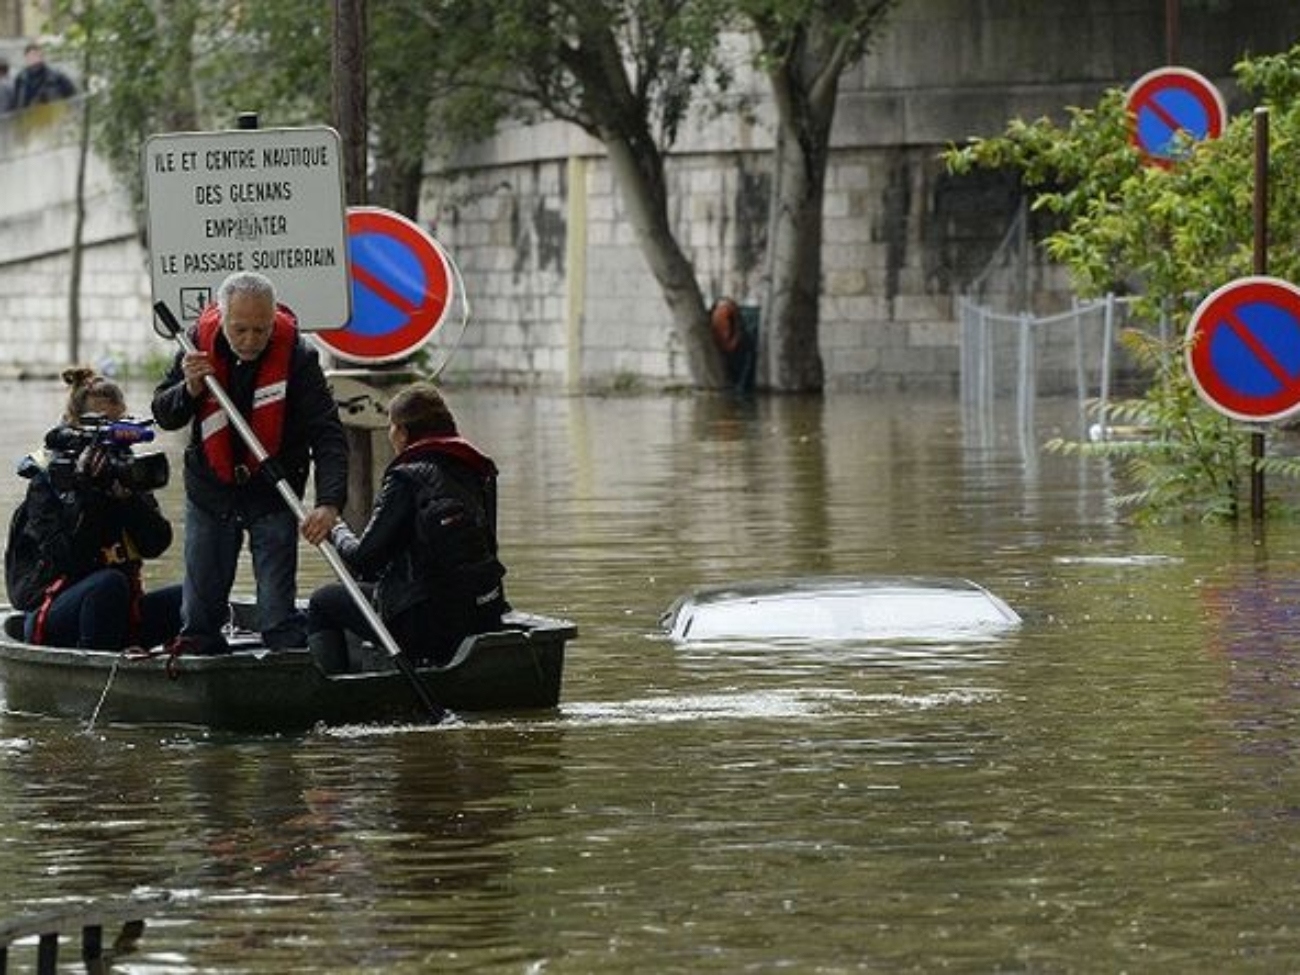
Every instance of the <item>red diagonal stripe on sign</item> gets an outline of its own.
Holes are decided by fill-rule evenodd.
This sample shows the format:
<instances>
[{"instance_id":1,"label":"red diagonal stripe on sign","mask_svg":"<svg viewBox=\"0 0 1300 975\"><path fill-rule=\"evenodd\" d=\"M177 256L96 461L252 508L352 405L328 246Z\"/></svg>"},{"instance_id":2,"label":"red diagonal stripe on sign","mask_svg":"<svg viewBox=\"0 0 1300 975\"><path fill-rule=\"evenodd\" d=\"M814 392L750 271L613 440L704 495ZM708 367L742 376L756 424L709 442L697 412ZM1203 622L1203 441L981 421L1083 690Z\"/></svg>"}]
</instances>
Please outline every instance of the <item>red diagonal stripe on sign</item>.
<instances>
[{"instance_id":1,"label":"red diagonal stripe on sign","mask_svg":"<svg viewBox=\"0 0 1300 975\"><path fill-rule=\"evenodd\" d=\"M1235 310L1230 309L1224 312L1226 322L1232 331L1255 355L1267 370L1277 379L1284 389L1293 389L1296 384L1296 378L1288 374L1284 366L1274 357L1272 353L1259 339L1237 316Z\"/></svg>"},{"instance_id":2,"label":"red diagonal stripe on sign","mask_svg":"<svg viewBox=\"0 0 1300 975\"><path fill-rule=\"evenodd\" d=\"M409 302L405 296L390 287L386 282L372 274L364 266L354 263L352 267L352 276L362 284L376 293L382 298L409 316L413 315L420 311L420 306Z\"/></svg>"},{"instance_id":3,"label":"red diagonal stripe on sign","mask_svg":"<svg viewBox=\"0 0 1300 975\"><path fill-rule=\"evenodd\" d=\"M1166 110L1153 98L1148 104L1148 108L1175 133L1183 131L1185 127L1171 114Z\"/></svg>"}]
</instances>

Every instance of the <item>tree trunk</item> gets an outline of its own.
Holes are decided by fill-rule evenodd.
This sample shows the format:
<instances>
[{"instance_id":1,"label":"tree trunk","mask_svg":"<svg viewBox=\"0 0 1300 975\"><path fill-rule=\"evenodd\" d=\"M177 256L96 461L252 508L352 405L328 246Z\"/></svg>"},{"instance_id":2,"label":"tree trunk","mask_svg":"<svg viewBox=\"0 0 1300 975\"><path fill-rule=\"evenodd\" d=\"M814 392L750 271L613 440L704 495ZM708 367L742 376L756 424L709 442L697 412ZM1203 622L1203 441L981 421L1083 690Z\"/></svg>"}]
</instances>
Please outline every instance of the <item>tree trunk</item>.
<instances>
[{"instance_id":1,"label":"tree trunk","mask_svg":"<svg viewBox=\"0 0 1300 975\"><path fill-rule=\"evenodd\" d=\"M849 0L843 3L828 1L808 6L807 17L793 24L768 12L757 17L754 23L769 54L769 74L778 121L765 281L766 285L764 379L774 390L794 392L821 391L825 381L819 346L819 301L822 265L823 205L832 127L841 75L865 53L867 42L899 0Z\"/></svg>"},{"instance_id":2,"label":"tree trunk","mask_svg":"<svg viewBox=\"0 0 1300 975\"><path fill-rule=\"evenodd\" d=\"M74 103L79 109L78 155L75 180L73 236L70 247L70 261L68 289L69 362L78 363L81 355L82 318L80 296L84 262L84 231L86 219L85 187L91 140L91 98L83 92ZM84 79L91 77L92 62L90 53L92 46L88 43L84 48L82 67Z\"/></svg>"},{"instance_id":3,"label":"tree trunk","mask_svg":"<svg viewBox=\"0 0 1300 975\"><path fill-rule=\"evenodd\" d=\"M367 86L365 48L366 26L366 0L334 0L332 73L333 115L341 139L345 194L347 205L365 205L367 198Z\"/></svg>"},{"instance_id":4,"label":"tree trunk","mask_svg":"<svg viewBox=\"0 0 1300 975\"><path fill-rule=\"evenodd\" d=\"M69 252L68 281L68 359L71 364L81 360L81 339L82 335L81 302L82 269L86 262L86 167L90 157L91 126L90 121L90 97L83 91L77 102L79 123L77 133L77 185L73 194L73 237ZM92 35L82 47L82 78L90 78L95 65L90 53L96 48ZM95 3L87 3L84 15L88 35L95 31Z\"/></svg>"},{"instance_id":5,"label":"tree trunk","mask_svg":"<svg viewBox=\"0 0 1300 975\"><path fill-rule=\"evenodd\" d=\"M830 136L839 71L827 67L816 73L806 46L804 52L775 67L769 74L777 110L777 126L767 260L763 369L763 379L771 389L787 392L811 392L823 389L824 373L819 346L819 297L821 288L823 205Z\"/></svg>"},{"instance_id":6,"label":"tree trunk","mask_svg":"<svg viewBox=\"0 0 1300 975\"><path fill-rule=\"evenodd\" d=\"M806 145L793 125L781 119L774 157L774 176L768 241L766 298L762 312L764 324L763 375L767 385L774 390L788 392L821 391L825 380L819 345L819 301L822 261L822 210L828 145Z\"/></svg>"},{"instance_id":7,"label":"tree trunk","mask_svg":"<svg viewBox=\"0 0 1300 975\"><path fill-rule=\"evenodd\" d=\"M163 132L187 132L200 130L193 74L194 42L200 10L198 2L187 1L156 5L164 62L164 74L170 80L169 97L163 100L163 111L160 119Z\"/></svg>"},{"instance_id":8,"label":"tree trunk","mask_svg":"<svg viewBox=\"0 0 1300 975\"><path fill-rule=\"evenodd\" d=\"M674 333L684 353L693 385L702 389L721 389L726 383L720 354L712 342L707 309L691 263L683 252L669 226L661 160L658 165L657 180L645 172L646 153L636 151L625 138L607 132L603 138L615 180L620 189L642 252L663 294L674 324Z\"/></svg>"}]
</instances>

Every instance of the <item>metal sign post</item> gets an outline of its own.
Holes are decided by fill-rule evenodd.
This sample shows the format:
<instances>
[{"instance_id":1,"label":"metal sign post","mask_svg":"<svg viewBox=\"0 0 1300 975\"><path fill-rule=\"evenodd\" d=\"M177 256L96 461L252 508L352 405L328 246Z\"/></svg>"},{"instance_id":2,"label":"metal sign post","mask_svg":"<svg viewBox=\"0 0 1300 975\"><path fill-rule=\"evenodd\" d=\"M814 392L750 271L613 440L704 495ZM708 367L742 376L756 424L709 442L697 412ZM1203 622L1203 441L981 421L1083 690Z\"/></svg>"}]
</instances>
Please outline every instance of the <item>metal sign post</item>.
<instances>
[{"instance_id":1,"label":"metal sign post","mask_svg":"<svg viewBox=\"0 0 1300 975\"><path fill-rule=\"evenodd\" d=\"M1254 219L1253 265L1256 275L1266 275L1268 271L1268 183L1269 153L1269 116L1267 107L1259 107L1254 112L1254 146L1255 150L1253 215ZM1265 455L1265 434L1257 429L1251 437L1251 504L1252 522L1262 527L1265 514L1265 479L1261 462Z\"/></svg>"}]
</instances>

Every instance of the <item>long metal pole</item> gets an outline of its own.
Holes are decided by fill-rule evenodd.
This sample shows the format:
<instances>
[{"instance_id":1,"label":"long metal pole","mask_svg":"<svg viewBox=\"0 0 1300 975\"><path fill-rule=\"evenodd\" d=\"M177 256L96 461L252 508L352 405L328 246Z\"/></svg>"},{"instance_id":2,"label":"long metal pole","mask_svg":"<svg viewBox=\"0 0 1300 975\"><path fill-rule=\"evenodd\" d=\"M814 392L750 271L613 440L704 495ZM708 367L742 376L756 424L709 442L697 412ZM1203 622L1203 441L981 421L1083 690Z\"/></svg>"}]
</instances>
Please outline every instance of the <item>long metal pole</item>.
<instances>
[{"instance_id":1,"label":"long metal pole","mask_svg":"<svg viewBox=\"0 0 1300 975\"><path fill-rule=\"evenodd\" d=\"M1268 223L1269 111L1267 107L1257 107L1254 112L1254 180L1253 221L1254 225L1253 260L1255 273L1262 276L1268 274ZM1255 430L1251 437L1251 521L1257 526L1263 526L1265 511L1265 478L1261 463L1265 455L1265 435L1262 430Z\"/></svg>"},{"instance_id":2,"label":"long metal pole","mask_svg":"<svg viewBox=\"0 0 1300 975\"><path fill-rule=\"evenodd\" d=\"M357 584L337 550L329 539L325 539L318 546L332 569L395 664L407 675L421 702L435 722L441 721L447 712L429 697L427 689L370 602ZM225 412L228 419L260 464L267 463L269 455L252 429L214 376L208 375L204 377L204 384ZM198 351L165 302L159 301L154 306L156 313L185 353ZM275 470L275 487L300 524L307 518L308 510L281 473Z\"/></svg>"},{"instance_id":3,"label":"long metal pole","mask_svg":"<svg viewBox=\"0 0 1300 975\"><path fill-rule=\"evenodd\" d=\"M1166 0L1165 21L1166 65L1177 65L1179 56L1179 40L1180 26L1179 22L1180 6L1179 0Z\"/></svg>"}]
</instances>

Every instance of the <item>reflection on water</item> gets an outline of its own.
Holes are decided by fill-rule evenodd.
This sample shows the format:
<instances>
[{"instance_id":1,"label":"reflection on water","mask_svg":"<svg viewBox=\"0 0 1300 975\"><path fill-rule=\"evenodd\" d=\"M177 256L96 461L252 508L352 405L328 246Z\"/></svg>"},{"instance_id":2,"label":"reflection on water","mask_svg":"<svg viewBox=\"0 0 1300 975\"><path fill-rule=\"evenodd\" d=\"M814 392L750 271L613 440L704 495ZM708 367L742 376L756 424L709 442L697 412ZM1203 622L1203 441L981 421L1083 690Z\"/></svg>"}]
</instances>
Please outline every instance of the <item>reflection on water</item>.
<instances>
[{"instance_id":1,"label":"reflection on water","mask_svg":"<svg viewBox=\"0 0 1300 975\"><path fill-rule=\"evenodd\" d=\"M295 738L240 738L184 729L100 727L0 714L0 916L132 891L172 896L126 964L136 972L461 972L1287 970L1300 949L1294 879L1300 864L1300 665L1300 541L1293 527L1271 525L1266 545L1206 526L1134 530L1112 519L1110 473L1095 463L1047 455L1026 466L1016 444L968 438L953 402L849 396L745 402L672 396L601 399L454 390L450 396L465 430L502 464L502 541L511 598L518 608L575 618L562 706L553 713L467 720L441 727L323 729ZM745 579L860 574L971 577L1024 616L1022 629L981 641L737 642L675 648L657 627L665 607L693 587ZM38 385L4 389L14 406L3 439L16 459L58 411L60 389ZM325 563L303 551L303 589L328 579ZM180 574L174 555L152 569L156 581ZM179 486L169 486L162 503L179 520ZM0 478L0 497L12 504L22 486ZM1064 433L1075 420L1072 402L1060 411Z\"/></svg>"}]
</instances>

